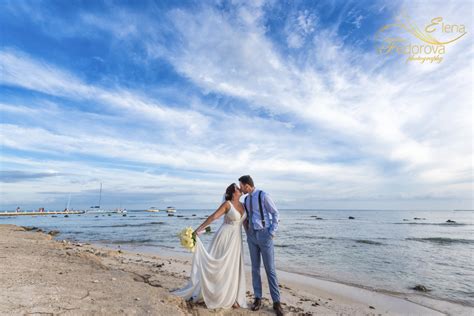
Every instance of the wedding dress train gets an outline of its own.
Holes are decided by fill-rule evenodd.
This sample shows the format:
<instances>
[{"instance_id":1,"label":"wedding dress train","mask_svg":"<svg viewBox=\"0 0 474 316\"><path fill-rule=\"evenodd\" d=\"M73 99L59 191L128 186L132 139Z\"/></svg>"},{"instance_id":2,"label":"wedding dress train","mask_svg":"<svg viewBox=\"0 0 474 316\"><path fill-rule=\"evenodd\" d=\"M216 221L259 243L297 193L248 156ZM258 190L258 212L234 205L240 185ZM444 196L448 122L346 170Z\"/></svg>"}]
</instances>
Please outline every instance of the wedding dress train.
<instances>
[{"instance_id":1,"label":"wedding dress train","mask_svg":"<svg viewBox=\"0 0 474 316\"><path fill-rule=\"evenodd\" d=\"M228 201L230 205L230 209L224 216L224 221L216 233L207 251L205 247L198 236L196 238L196 246L193 258L192 268L189 283L183 288L172 293L187 300L191 299L195 302L204 301L208 309L223 308L230 308L236 302L243 308L247 308L246 295L246 286L243 255L242 224L246 216L246 212L242 217L238 210Z\"/></svg>"}]
</instances>

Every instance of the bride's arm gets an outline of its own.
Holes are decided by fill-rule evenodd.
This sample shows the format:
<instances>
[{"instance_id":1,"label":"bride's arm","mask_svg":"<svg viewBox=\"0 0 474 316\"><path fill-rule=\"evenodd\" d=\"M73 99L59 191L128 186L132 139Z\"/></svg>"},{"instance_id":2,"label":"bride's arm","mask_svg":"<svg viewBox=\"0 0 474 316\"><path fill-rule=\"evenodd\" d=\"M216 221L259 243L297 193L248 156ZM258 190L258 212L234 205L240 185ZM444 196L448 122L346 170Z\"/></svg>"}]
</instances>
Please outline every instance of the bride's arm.
<instances>
[{"instance_id":1,"label":"bride's arm","mask_svg":"<svg viewBox=\"0 0 474 316\"><path fill-rule=\"evenodd\" d=\"M229 202L228 204L226 200L226 202L222 203L219 208L204 221L194 232L197 234L198 233L206 227L210 225L213 221L217 219L227 212L230 208Z\"/></svg>"}]
</instances>

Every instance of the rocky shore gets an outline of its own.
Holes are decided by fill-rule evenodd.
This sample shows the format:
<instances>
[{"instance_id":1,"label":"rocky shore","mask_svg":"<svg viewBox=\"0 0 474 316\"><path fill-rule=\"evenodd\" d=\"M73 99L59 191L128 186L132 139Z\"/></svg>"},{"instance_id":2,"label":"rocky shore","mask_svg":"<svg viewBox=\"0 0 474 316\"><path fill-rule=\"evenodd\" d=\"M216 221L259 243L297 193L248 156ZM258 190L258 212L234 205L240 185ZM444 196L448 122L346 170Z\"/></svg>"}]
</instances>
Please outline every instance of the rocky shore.
<instances>
[{"instance_id":1,"label":"rocky shore","mask_svg":"<svg viewBox=\"0 0 474 316\"><path fill-rule=\"evenodd\" d=\"M206 315L273 315L268 291L264 293L264 308L259 312L252 312L246 309L216 310L207 310L203 304L192 304L170 294L170 291L185 285L192 263L188 260L105 248L94 245L52 239L60 232L55 231L49 232L12 225L0 225L0 314L27 315ZM440 315L447 314L445 304L437 310L384 294L356 288L321 280L311 281L304 277L282 272L280 282L285 311L289 315L393 315L410 313L420 315ZM247 271L248 302L252 300L250 271Z\"/></svg>"}]
</instances>

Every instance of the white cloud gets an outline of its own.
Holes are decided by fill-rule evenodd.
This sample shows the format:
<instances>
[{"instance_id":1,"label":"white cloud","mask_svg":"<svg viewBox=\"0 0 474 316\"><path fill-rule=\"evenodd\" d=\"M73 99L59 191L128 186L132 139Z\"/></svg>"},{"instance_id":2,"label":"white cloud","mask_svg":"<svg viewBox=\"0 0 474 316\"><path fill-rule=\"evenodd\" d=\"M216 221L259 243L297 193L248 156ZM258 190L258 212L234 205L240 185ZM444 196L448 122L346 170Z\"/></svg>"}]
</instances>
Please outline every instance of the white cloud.
<instances>
[{"instance_id":1,"label":"white cloud","mask_svg":"<svg viewBox=\"0 0 474 316\"><path fill-rule=\"evenodd\" d=\"M169 180L148 174L140 182L133 178L143 174L124 168L96 168L92 161L81 161L56 170L63 173L69 169L92 170L114 187L136 192L141 183L150 187L160 183L180 188L176 190L209 195L242 174L251 173L283 203L311 207L322 199L349 200L472 199L472 72L472 39L450 47L445 62L436 66L408 64L395 60L388 61L374 53L352 50L343 44L334 29L316 28L318 18L306 11L297 11L287 34L287 44L295 49L305 46L305 54L288 57L280 54L275 42L270 39L263 24L264 6L249 7L241 2L232 18L205 6L195 13L181 9L170 12L169 17L180 41L165 44L160 39L159 24L122 13L106 22L93 15L82 16L87 25L113 33L118 39L140 41L152 58L164 58L205 93L214 93L246 103L245 112L233 111L229 113L212 108L204 101L192 100L181 108L170 107L140 91L106 88L92 84L61 68L32 58L17 51L3 50L0 54L2 76L0 82L74 100L91 102L112 111L113 117L97 117L107 128L101 129L85 114L79 113L76 128L68 127L67 118L72 114L53 108L43 109L66 121L55 128L46 128L40 124L35 128L12 124L3 126L1 130L4 145L10 148L53 154L60 149L67 154L91 154L95 159L152 168L162 175L169 169L182 174ZM3 104L1 110L20 117L40 117L47 114L36 109ZM429 8L443 11L452 21L463 18L460 10L443 3ZM134 131L117 129L116 123L124 123L129 114L138 122ZM410 11L421 17L432 17L423 5ZM131 25L117 34L117 24L120 20ZM214 178L200 186L195 184L207 176ZM31 165L30 171L41 171L45 166ZM190 172L202 173L189 183ZM157 122L159 133L149 127ZM250 115L261 111L266 114L262 117Z\"/></svg>"},{"instance_id":2,"label":"white cloud","mask_svg":"<svg viewBox=\"0 0 474 316\"><path fill-rule=\"evenodd\" d=\"M199 134L209 125L205 116L191 110L181 110L164 106L155 101L150 99L138 92L134 92L123 89L109 89L88 84L76 76L55 66L41 61L35 60L21 52L9 49L0 51L0 65L2 73L0 84L17 86L55 96L60 96L82 101L93 100L98 103L113 110L127 111L143 120L155 121L165 126L186 129L189 135Z\"/></svg>"}]
</instances>

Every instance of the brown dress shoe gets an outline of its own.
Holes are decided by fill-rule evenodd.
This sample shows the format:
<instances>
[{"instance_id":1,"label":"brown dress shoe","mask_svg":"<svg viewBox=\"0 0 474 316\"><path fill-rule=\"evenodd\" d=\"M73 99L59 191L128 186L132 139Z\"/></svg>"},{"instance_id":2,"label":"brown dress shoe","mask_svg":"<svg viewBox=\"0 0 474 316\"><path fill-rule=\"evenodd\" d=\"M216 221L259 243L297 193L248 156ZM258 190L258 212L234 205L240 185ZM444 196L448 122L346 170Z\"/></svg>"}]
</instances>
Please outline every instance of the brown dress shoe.
<instances>
[{"instance_id":1,"label":"brown dress shoe","mask_svg":"<svg viewBox=\"0 0 474 316\"><path fill-rule=\"evenodd\" d=\"M281 302L274 302L273 305L273 309L274 309L277 316L281 316L285 315L283 313L283 309L280 303Z\"/></svg>"},{"instance_id":2,"label":"brown dress shoe","mask_svg":"<svg viewBox=\"0 0 474 316\"><path fill-rule=\"evenodd\" d=\"M252 311L257 311L261 308L262 304L262 302L260 298L255 298L254 302L251 308Z\"/></svg>"}]
</instances>

